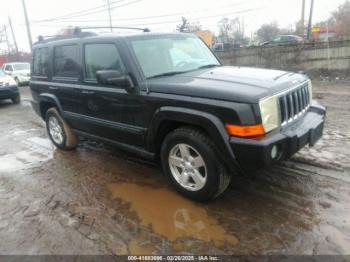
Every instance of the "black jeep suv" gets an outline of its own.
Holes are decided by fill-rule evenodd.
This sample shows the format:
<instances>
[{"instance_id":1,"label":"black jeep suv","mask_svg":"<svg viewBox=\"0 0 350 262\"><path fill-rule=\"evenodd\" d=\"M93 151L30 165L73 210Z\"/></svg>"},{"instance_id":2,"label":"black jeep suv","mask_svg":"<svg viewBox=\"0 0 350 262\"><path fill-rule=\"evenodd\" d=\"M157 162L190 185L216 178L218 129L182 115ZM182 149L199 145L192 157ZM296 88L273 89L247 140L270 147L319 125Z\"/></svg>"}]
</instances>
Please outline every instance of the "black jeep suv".
<instances>
[{"instance_id":1,"label":"black jeep suv","mask_svg":"<svg viewBox=\"0 0 350 262\"><path fill-rule=\"evenodd\" d=\"M173 186L182 194L195 200L210 200L222 194L230 183L231 175L243 167L260 167L269 165L290 157L305 145L313 145L322 135L325 117L325 109L312 100L312 87L308 76L289 72L252 68L223 66L207 46L196 36L188 34L158 34L146 32L134 34L113 34L101 35L85 32L79 32L70 36L42 39L34 45L31 86L33 101L33 108L46 122L48 134L55 145L62 150L73 150L77 144L77 135L114 144L123 150L149 160L160 160L165 174Z\"/></svg>"}]
</instances>

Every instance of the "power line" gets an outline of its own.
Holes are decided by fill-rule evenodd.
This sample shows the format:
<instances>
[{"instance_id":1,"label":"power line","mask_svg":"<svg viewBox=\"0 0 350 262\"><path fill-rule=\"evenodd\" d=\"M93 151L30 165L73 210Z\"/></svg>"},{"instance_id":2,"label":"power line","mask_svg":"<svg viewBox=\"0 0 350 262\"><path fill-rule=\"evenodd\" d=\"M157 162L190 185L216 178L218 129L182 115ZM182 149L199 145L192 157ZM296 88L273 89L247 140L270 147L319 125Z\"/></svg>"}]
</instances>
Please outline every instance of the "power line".
<instances>
[{"instance_id":1,"label":"power line","mask_svg":"<svg viewBox=\"0 0 350 262\"><path fill-rule=\"evenodd\" d=\"M103 8L104 8L108 5L107 4L103 4L105 5L102 5L87 9L75 12L69 13L65 15L60 16L52 18L39 20L35 20L32 22L38 22L53 21L63 19L65 18L74 16L79 14L83 14L87 12L89 12ZM125 0L120 0L109 3L112 4L110 5L116 4L120 2L127 1Z\"/></svg>"},{"instance_id":2,"label":"power line","mask_svg":"<svg viewBox=\"0 0 350 262\"><path fill-rule=\"evenodd\" d=\"M87 12L80 14L69 16L64 16L60 18L56 18L43 20L35 21L37 23L41 22L45 22L60 21L78 17L86 16L95 14L103 12L105 12L106 9L105 8L101 10L97 10L97 8L95 11ZM115 6L110 8L110 10L114 10L114 9L126 6L137 3L142 1L144 0L135 0L121 5ZM122 2L127 1L129 0L118 0L120 1L112 2L111 5L113 5ZM106 7L106 5L103 6Z\"/></svg>"},{"instance_id":3,"label":"power line","mask_svg":"<svg viewBox=\"0 0 350 262\"><path fill-rule=\"evenodd\" d=\"M193 20L208 19L210 19L234 15L250 12L262 9L266 7L257 7L259 8L254 8L237 11L233 12L229 12L213 15L203 16L190 18ZM129 27L138 26L153 25L157 25L170 24L177 23L181 20L179 19L175 19L177 20L168 20L164 21L150 22L139 23L120 25L121 26L125 26ZM49 27L60 27L63 25L61 24L60 24L56 26L51 23L50 25L38 25L36 26ZM77 21L66 21L65 22L74 23Z\"/></svg>"},{"instance_id":4,"label":"power line","mask_svg":"<svg viewBox=\"0 0 350 262\"><path fill-rule=\"evenodd\" d=\"M167 14L154 16L136 17L125 18L115 19L115 21L123 21L140 20L144 20L162 18L176 16L183 16L189 13L196 13L210 11L214 10L209 8L205 8L205 9L194 10L187 13L182 12L174 13ZM245 3L244 1L236 3L222 6L220 6L214 9L220 9L236 6L238 6ZM74 22L83 22L81 23L88 22L104 22L108 20L104 19L96 20L92 20L88 19L90 20L74 20ZM39 21L35 22L38 23L38 22Z\"/></svg>"}]
</instances>

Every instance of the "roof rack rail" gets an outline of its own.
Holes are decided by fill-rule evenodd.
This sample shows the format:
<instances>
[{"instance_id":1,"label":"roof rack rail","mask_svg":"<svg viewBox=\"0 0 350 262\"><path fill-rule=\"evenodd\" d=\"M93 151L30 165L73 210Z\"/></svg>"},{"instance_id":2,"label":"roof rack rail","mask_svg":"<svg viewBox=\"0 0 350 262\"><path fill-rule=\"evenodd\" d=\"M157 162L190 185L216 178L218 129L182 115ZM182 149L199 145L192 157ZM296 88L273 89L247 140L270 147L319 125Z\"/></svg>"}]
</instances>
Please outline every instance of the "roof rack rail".
<instances>
[{"instance_id":1,"label":"roof rack rail","mask_svg":"<svg viewBox=\"0 0 350 262\"><path fill-rule=\"evenodd\" d=\"M44 42L48 42L57 40L70 39L68 38L78 37L97 36L97 34L92 32L82 32L77 29L79 28L73 28L72 33L59 35L49 35L43 36L45 35L40 35L37 37L38 41L38 43Z\"/></svg>"},{"instance_id":2,"label":"roof rack rail","mask_svg":"<svg viewBox=\"0 0 350 262\"><path fill-rule=\"evenodd\" d=\"M67 34L59 35L53 35L47 36L39 35L38 38L38 42L36 43L48 42L57 40L70 39L68 38L78 37L97 36L97 33L91 32L84 32L81 30L90 29L120 29L133 30L137 30L145 32L152 32L147 28L126 27L116 27L102 26L99 26L95 27L73 27L71 33Z\"/></svg>"},{"instance_id":3,"label":"roof rack rail","mask_svg":"<svg viewBox=\"0 0 350 262\"><path fill-rule=\"evenodd\" d=\"M129 27L124 27L112 26L98 26L94 27L76 27L73 29L77 31L77 33L81 33L81 30L88 29L119 29L132 30L136 30L146 32L150 32L152 31L148 28Z\"/></svg>"}]
</instances>

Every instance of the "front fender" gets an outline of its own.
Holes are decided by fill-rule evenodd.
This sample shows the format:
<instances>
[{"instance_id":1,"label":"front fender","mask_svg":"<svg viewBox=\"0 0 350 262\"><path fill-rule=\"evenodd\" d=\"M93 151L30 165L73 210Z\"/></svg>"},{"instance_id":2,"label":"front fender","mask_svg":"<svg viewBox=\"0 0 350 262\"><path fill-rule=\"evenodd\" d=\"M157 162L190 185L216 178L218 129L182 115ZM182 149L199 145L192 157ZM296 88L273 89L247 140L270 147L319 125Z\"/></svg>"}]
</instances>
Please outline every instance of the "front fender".
<instances>
[{"instance_id":1,"label":"front fender","mask_svg":"<svg viewBox=\"0 0 350 262\"><path fill-rule=\"evenodd\" d=\"M164 121L169 121L180 122L187 125L197 126L205 130L213 141L217 148L220 157L225 163L228 167L237 169L238 165L236 158L230 146L229 141L230 138L221 120L217 117L209 113L204 112L192 109L173 107L162 107L156 111L154 115L149 130L148 128L147 141L148 146L154 153L156 150L156 142L158 131Z\"/></svg>"}]
</instances>

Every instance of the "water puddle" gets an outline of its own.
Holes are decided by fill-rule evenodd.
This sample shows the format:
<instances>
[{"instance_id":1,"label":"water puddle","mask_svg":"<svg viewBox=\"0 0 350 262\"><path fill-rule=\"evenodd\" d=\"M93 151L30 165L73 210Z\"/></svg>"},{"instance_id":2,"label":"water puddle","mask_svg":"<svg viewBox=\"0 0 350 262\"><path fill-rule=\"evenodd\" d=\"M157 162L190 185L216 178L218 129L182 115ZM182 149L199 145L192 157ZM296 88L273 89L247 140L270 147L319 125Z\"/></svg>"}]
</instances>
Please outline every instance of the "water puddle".
<instances>
[{"instance_id":1,"label":"water puddle","mask_svg":"<svg viewBox=\"0 0 350 262\"><path fill-rule=\"evenodd\" d=\"M183 251L189 248L185 241L177 241L179 240L190 239L213 244L220 249L226 245L233 246L238 244L238 239L234 236L226 232L225 228L223 228L215 218L209 216L205 208L200 204L188 200L165 188L153 188L149 186L140 185L129 183L119 183L117 184L112 184L108 187L112 194L112 199L119 199L130 204L129 212L136 212L142 226L147 227L151 227L154 233L163 237L172 243L173 248L179 251ZM129 243L129 249L132 254L151 254L154 249L147 241L147 234L141 232L139 238Z\"/></svg>"},{"instance_id":2,"label":"water puddle","mask_svg":"<svg viewBox=\"0 0 350 262\"><path fill-rule=\"evenodd\" d=\"M44 138L35 137L27 139L23 142L24 148L22 145L22 150L12 154L7 154L0 157L0 172L12 172L34 167L53 158L53 146L49 140Z\"/></svg>"}]
</instances>

